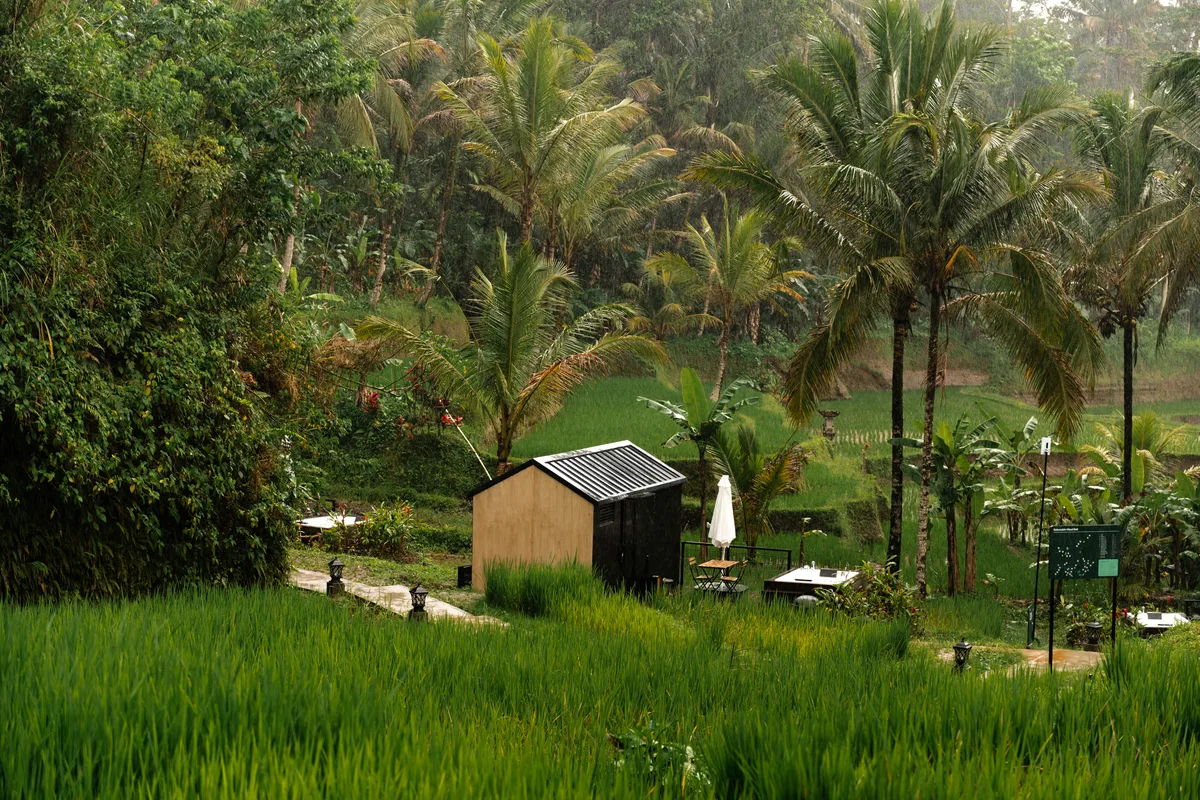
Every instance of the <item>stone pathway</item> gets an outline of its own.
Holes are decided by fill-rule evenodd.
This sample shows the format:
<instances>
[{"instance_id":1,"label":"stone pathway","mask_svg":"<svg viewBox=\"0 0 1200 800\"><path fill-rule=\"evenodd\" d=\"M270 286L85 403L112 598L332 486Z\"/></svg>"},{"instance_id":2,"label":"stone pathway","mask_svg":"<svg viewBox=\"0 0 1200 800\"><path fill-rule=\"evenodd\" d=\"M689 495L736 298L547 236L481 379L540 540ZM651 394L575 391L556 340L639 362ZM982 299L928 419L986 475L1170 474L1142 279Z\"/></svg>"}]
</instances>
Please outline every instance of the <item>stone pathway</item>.
<instances>
[{"instance_id":1,"label":"stone pathway","mask_svg":"<svg viewBox=\"0 0 1200 800\"><path fill-rule=\"evenodd\" d=\"M1056 672L1060 670L1076 671L1081 670L1091 670L1099 667L1104 657L1104 653L1069 649L1055 648L1054 668ZM1020 651L1025 660L1024 664L1018 664L1010 668L1010 673L1025 666L1035 670L1048 670L1049 653L1045 650L1036 650L1024 649Z\"/></svg>"},{"instance_id":2,"label":"stone pathway","mask_svg":"<svg viewBox=\"0 0 1200 800\"><path fill-rule=\"evenodd\" d=\"M343 579L346 592L402 616L407 616L411 608L410 588L404 585L374 586ZM450 619L463 622L505 624L491 617L475 616L460 608L428 596L426 600L426 609L429 619ZM293 569L290 576L291 583L300 588L325 594L329 574L309 570Z\"/></svg>"},{"instance_id":3,"label":"stone pathway","mask_svg":"<svg viewBox=\"0 0 1200 800\"><path fill-rule=\"evenodd\" d=\"M1097 669L1103 660L1103 653L1056 648L1055 653L1055 671L1079 671ZM1022 649L1018 651L1024 660L1009 667L1006 671L1010 675L1027 668L1037 671L1048 671L1048 650L1039 650ZM949 663L954 663L953 649L939 650L936 655L939 660ZM984 652L987 648L981 648L978 652Z\"/></svg>"}]
</instances>

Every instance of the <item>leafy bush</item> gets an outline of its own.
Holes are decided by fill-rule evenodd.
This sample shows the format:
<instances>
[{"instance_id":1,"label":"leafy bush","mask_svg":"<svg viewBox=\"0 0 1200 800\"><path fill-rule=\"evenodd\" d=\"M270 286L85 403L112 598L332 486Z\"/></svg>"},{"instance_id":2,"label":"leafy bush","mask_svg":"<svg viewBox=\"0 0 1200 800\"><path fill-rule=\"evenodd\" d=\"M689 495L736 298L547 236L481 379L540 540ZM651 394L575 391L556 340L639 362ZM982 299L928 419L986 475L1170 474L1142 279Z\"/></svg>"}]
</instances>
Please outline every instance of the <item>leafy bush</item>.
<instances>
[{"instance_id":1,"label":"leafy bush","mask_svg":"<svg viewBox=\"0 0 1200 800\"><path fill-rule=\"evenodd\" d=\"M618 735L609 733L606 737L615 750L614 763L615 768L636 776L648 785L658 787L670 787L686 785L690 780L694 785L707 786L711 782L698 766L696 754L690 745L660 741L656 723L651 719L645 726L636 727Z\"/></svg>"},{"instance_id":2,"label":"leafy bush","mask_svg":"<svg viewBox=\"0 0 1200 800\"><path fill-rule=\"evenodd\" d=\"M412 506L399 502L383 504L367 514L359 524L352 526L338 525L322 534L322 543L329 551L398 559L405 555L408 539L414 527Z\"/></svg>"},{"instance_id":3,"label":"leafy bush","mask_svg":"<svg viewBox=\"0 0 1200 800\"><path fill-rule=\"evenodd\" d=\"M851 618L864 617L874 620L899 620L907 623L907 630L913 635L920 635L923 629L920 610L914 590L904 584L899 575L879 566L865 562L859 569L860 573L858 585L837 590L817 590L827 608Z\"/></svg>"},{"instance_id":4,"label":"leafy bush","mask_svg":"<svg viewBox=\"0 0 1200 800\"><path fill-rule=\"evenodd\" d=\"M380 506L368 514L362 524L351 529L357 534L358 546L364 554L369 554L383 557L398 558L404 553L407 539L413 529L412 510L410 505L399 503L391 503Z\"/></svg>"},{"instance_id":5,"label":"leafy bush","mask_svg":"<svg viewBox=\"0 0 1200 800\"><path fill-rule=\"evenodd\" d=\"M485 566L486 580L485 597L489 605L534 616L546 616L565 602L595 597L602 592L601 585L586 566L575 563L565 565L513 564L498 562Z\"/></svg>"}]
</instances>

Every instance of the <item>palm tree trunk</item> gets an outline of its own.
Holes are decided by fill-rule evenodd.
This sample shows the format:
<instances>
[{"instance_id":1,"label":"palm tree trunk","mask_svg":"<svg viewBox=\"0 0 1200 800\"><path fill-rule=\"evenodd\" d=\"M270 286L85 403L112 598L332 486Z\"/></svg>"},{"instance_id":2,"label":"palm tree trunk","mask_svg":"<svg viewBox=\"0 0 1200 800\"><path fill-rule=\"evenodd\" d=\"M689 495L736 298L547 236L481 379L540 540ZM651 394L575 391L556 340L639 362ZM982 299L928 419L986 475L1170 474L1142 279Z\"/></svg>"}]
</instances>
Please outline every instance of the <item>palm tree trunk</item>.
<instances>
[{"instance_id":1,"label":"palm tree trunk","mask_svg":"<svg viewBox=\"0 0 1200 800\"><path fill-rule=\"evenodd\" d=\"M502 419L500 424L497 429L497 461L496 476L505 475L511 468L510 456L513 442L509 429Z\"/></svg>"},{"instance_id":2,"label":"palm tree trunk","mask_svg":"<svg viewBox=\"0 0 1200 800\"><path fill-rule=\"evenodd\" d=\"M924 431L922 442L921 482L919 496L918 519L917 558L916 572L918 591L921 597L927 596L926 567L930 521L930 490L933 476L932 441L939 358L940 295L935 291L930 297L930 316L926 382L924 400Z\"/></svg>"},{"instance_id":3,"label":"palm tree trunk","mask_svg":"<svg viewBox=\"0 0 1200 800\"><path fill-rule=\"evenodd\" d=\"M715 384L711 396L711 400L715 402L720 395L722 385L727 365L727 354L730 336L731 322L727 319L723 327L718 341L719 355L718 367Z\"/></svg>"},{"instance_id":4,"label":"palm tree trunk","mask_svg":"<svg viewBox=\"0 0 1200 800\"><path fill-rule=\"evenodd\" d=\"M654 239L656 232L658 209L656 208L652 215L651 225L650 229L645 258L648 259L653 255Z\"/></svg>"},{"instance_id":5,"label":"palm tree trunk","mask_svg":"<svg viewBox=\"0 0 1200 800\"><path fill-rule=\"evenodd\" d=\"M974 593L976 589L977 574L976 555L976 524L973 511L973 504L969 496L964 507L965 562L963 589L965 593Z\"/></svg>"},{"instance_id":6,"label":"palm tree trunk","mask_svg":"<svg viewBox=\"0 0 1200 800\"><path fill-rule=\"evenodd\" d=\"M1015 510L1007 512L1007 521L1008 525L1010 542L1015 544L1018 540L1019 536L1022 532L1022 527L1023 516L1020 511ZM1013 494L1016 495L1020 489L1020 475L1014 471L1013 476Z\"/></svg>"},{"instance_id":7,"label":"palm tree trunk","mask_svg":"<svg viewBox=\"0 0 1200 800\"><path fill-rule=\"evenodd\" d=\"M897 303L897 312L893 322L893 355L891 397L891 433L893 441L891 447L891 497L887 559L889 569L899 573L902 546L904 477L903 468L904 455L903 446L898 440L904 435L904 402L903 385L905 346L908 329L908 299Z\"/></svg>"},{"instance_id":8,"label":"palm tree trunk","mask_svg":"<svg viewBox=\"0 0 1200 800\"><path fill-rule=\"evenodd\" d=\"M370 306L373 310L377 306L381 296L388 258L393 224L391 211L385 209L378 265L369 301Z\"/></svg>"},{"instance_id":9,"label":"palm tree trunk","mask_svg":"<svg viewBox=\"0 0 1200 800\"><path fill-rule=\"evenodd\" d=\"M440 265L444 244L445 236L452 198L456 183L456 178L460 147L459 137L455 137L452 143L452 155L445 182L439 214L439 219L434 248L430 263L430 277L418 300L422 304L427 303L434 290L435 281Z\"/></svg>"},{"instance_id":10,"label":"palm tree trunk","mask_svg":"<svg viewBox=\"0 0 1200 800\"><path fill-rule=\"evenodd\" d=\"M957 541L957 505L953 503L944 511L947 541L948 596L956 596L959 580L959 565Z\"/></svg>"},{"instance_id":11,"label":"palm tree trunk","mask_svg":"<svg viewBox=\"0 0 1200 800\"><path fill-rule=\"evenodd\" d=\"M1133 382L1135 321L1127 318L1123 326L1123 415L1122 492L1122 505L1128 505L1132 500L1132 487L1133 417Z\"/></svg>"},{"instance_id":12,"label":"palm tree trunk","mask_svg":"<svg viewBox=\"0 0 1200 800\"><path fill-rule=\"evenodd\" d=\"M522 244L528 244L531 240L533 209L534 211L532 199L523 199L521 209L521 236L520 240Z\"/></svg>"},{"instance_id":13,"label":"palm tree trunk","mask_svg":"<svg viewBox=\"0 0 1200 800\"><path fill-rule=\"evenodd\" d=\"M759 345L759 340L761 317L761 303L756 302L751 309L749 317L749 324L751 340L752 344Z\"/></svg>"},{"instance_id":14,"label":"palm tree trunk","mask_svg":"<svg viewBox=\"0 0 1200 800\"><path fill-rule=\"evenodd\" d=\"M706 525L707 519L706 510L708 473L706 462L706 446L698 444L698 459L700 514L700 538L702 542L707 542L707 532ZM702 545L700 554L702 558L707 559L707 545Z\"/></svg>"}]
</instances>

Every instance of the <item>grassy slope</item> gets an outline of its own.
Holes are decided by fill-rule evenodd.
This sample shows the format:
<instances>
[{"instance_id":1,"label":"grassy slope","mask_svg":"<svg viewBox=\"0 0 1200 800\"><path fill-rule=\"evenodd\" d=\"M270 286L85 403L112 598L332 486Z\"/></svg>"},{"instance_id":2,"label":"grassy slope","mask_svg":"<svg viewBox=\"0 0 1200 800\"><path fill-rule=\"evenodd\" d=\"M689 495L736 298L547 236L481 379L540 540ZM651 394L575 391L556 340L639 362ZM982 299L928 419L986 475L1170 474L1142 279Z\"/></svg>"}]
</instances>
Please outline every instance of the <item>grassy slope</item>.
<instances>
[{"instance_id":1,"label":"grassy slope","mask_svg":"<svg viewBox=\"0 0 1200 800\"><path fill-rule=\"evenodd\" d=\"M670 419L646 408L636 400L638 396L679 401L679 392L652 378L611 377L586 384L571 395L561 411L519 440L513 449L515 458L526 458L601 444L627 438L662 458L695 459L695 448L686 444L669 450L661 446L677 429ZM890 394L885 391L858 391L849 400L829 401L824 406L841 412L835 423L840 434L837 447L843 455L858 455L868 443L873 455L884 455L890 428ZM1002 424L1015 427L1023 425L1030 415L1045 419L1036 407L978 389L952 387L938 393L937 418L953 420L965 412L975 422L994 415ZM794 435L777 400L766 397L743 413L755 423L765 444L774 447ZM1181 402L1139 404L1138 408L1153 410L1168 418L1200 413L1200 404ZM905 392L908 435L918 435L923 392L914 390ZM1111 421L1113 408L1101 405L1088 415L1079 444L1095 441L1093 423ZM1200 426L1193 425L1182 452L1200 453ZM816 434L819 424L795 434L802 440ZM1049 425L1043 422L1042 431L1050 433Z\"/></svg>"},{"instance_id":2,"label":"grassy slope","mask_svg":"<svg viewBox=\"0 0 1200 800\"><path fill-rule=\"evenodd\" d=\"M1199 796L1200 661L1192 653L1127 640L1120 686L1100 675L956 675L918 646L897 660L893 632L878 623L842 622L749 604L723 607L666 600L657 611L617 596L565 605L542 621L514 617L512 629L410 624L398 618L347 613L347 607L292 590L227 590L114 603L0 610L0 703L19 711L0 719L0 796L119 797L137 796L270 797L675 797L783 796L912 798L919 797L1031 798L1077 796ZM653 739L693 747L704 775L683 776L660 761L656 773L638 769L638 751L624 752L625 767L617 770L606 734L644 729L653 720Z\"/></svg>"}]
</instances>

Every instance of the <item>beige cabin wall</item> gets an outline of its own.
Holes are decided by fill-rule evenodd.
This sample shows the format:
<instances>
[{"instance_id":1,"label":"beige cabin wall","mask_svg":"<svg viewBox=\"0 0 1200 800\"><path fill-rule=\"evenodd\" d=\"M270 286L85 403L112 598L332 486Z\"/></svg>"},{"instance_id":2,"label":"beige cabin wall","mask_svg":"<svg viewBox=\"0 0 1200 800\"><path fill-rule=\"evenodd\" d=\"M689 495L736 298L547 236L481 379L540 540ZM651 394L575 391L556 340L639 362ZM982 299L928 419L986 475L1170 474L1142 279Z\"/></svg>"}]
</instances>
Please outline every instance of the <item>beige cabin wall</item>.
<instances>
[{"instance_id":1,"label":"beige cabin wall","mask_svg":"<svg viewBox=\"0 0 1200 800\"><path fill-rule=\"evenodd\" d=\"M474 588L482 591L486 586L485 565L495 561L551 563L562 563L574 560L590 567L592 562L593 524L593 507L591 503L533 465L473 497L473 528L472 583Z\"/></svg>"}]
</instances>

